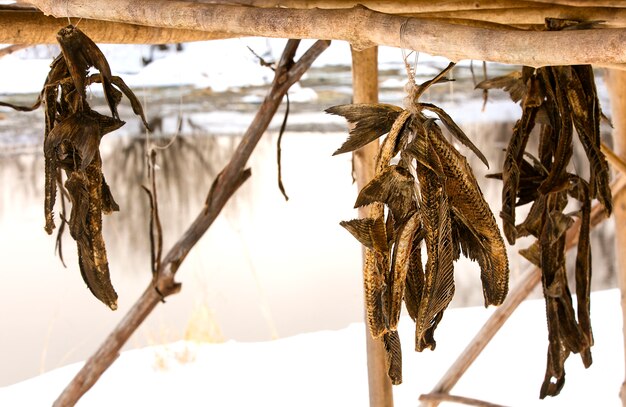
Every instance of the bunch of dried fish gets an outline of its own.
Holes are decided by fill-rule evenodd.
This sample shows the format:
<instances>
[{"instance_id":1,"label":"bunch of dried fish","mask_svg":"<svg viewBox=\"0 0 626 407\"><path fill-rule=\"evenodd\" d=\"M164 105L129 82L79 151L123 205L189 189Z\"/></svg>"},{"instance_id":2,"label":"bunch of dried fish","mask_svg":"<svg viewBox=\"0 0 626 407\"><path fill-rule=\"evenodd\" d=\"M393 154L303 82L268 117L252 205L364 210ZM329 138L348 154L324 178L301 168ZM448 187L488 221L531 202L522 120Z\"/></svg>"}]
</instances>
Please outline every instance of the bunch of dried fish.
<instances>
[{"instance_id":1,"label":"bunch of dried fish","mask_svg":"<svg viewBox=\"0 0 626 407\"><path fill-rule=\"evenodd\" d=\"M436 77L418 87L411 78L407 110L387 104L354 104L331 107L326 112L345 117L353 126L348 139L334 154L353 151L388 133L381 145L376 164L375 177L359 193L355 207L369 205L369 217L340 223L366 247L364 278L367 321L372 337L383 339L388 356L389 374L394 384L401 383L401 357L397 328L403 298L411 318L416 322L415 349L435 348L434 332L454 294L453 263L461 253L480 264L485 305L500 305L508 292L508 263L504 243L493 215L466 160L445 138L435 119L425 115L425 110L435 114L454 137L470 149L487 165L487 160L448 115L437 106L419 101L420 96L433 84L445 80L445 75L455 64L451 64ZM420 249L425 241L427 259L424 266ZM392 164L392 158L399 156L398 164Z\"/></svg>"},{"instance_id":2,"label":"bunch of dried fish","mask_svg":"<svg viewBox=\"0 0 626 407\"><path fill-rule=\"evenodd\" d=\"M542 270L542 279L548 323L549 341L546 373L539 397L554 396L560 392L565 380L564 363L571 352L580 354L586 368L592 363L590 348L593 342L589 311L591 270L590 233L591 200L597 198L603 205L608 215L611 211L608 164L600 150L600 125L601 113L591 65L525 68L521 71L481 83L477 86L482 89L504 88L515 102L520 101L523 109L522 116L515 126L506 153L502 173L494 176L503 180L502 215L505 236L512 245L518 237L533 235L537 240L531 247L521 251L522 255ZM575 279L577 306L575 312L568 283L565 260L566 230L573 224L573 216L579 217L581 225L575 268ZM567 171L573 152L573 128L575 128L590 164L589 181ZM527 145L535 124L540 124L537 157L527 151ZM561 20L547 20L547 29L554 30L577 27L581 23ZM515 225L515 207L532 202L528 216L522 223ZM570 197L579 201L579 211L573 214L564 213Z\"/></svg>"},{"instance_id":3,"label":"bunch of dried fish","mask_svg":"<svg viewBox=\"0 0 626 407\"><path fill-rule=\"evenodd\" d=\"M121 127L124 123L119 117L117 108L123 94L128 97L135 113L140 116L147 127L142 107L134 94L121 78L112 75L108 62L95 43L76 27L70 25L58 31L57 38L62 52L53 62L41 93L33 106L27 107L0 103L21 111L29 111L37 108L43 103L45 110L44 154L45 160L45 229L50 235L55 227L53 216L57 186L61 189L61 199L67 195L72 203L69 221L70 234L77 243L79 262L82 277L94 296L112 309L117 309L117 294L111 284L105 245L102 235L102 213L110 213L119 209L103 176L101 155L99 151L100 141L103 136ZM111 116L100 114L89 106L86 96L86 87L94 83L101 83ZM66 220L63 215L57 241L59 245ZM61 169L67 176L64 186L61 181ZM98 69L99 73L89 75L90 68Z\"/></svg>"}]
</instances>

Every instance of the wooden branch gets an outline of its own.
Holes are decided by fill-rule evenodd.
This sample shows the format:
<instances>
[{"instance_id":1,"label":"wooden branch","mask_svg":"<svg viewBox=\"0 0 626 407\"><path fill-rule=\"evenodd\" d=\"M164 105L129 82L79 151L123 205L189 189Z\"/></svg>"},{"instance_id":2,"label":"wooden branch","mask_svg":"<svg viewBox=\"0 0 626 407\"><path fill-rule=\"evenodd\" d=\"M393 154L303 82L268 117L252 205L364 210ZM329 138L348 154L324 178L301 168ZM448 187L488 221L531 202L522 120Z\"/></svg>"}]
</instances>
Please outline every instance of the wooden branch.
<instances>
[{"instance_id":1,"label":"wooden branch","mask_svg":"<svg viewBox=\"0 0 626 407\"><path fill-rule=\"evenodd\" d=\"M484 349L487 345L516 309L541 281L541 269L533 267L525 272L520 280L510 292L502 305L498 307L443 376L433 388L430 394L447 394L454 386ZM566 251L577 245L580 229L580 220L578 220L568 229L566 237ZM604 208L600 204L596 204L592 209L590 223L591 229L606 219ZM621 193L626 187L626 177L619 177L612 185L612 193L614 197ZM437 407L440 401L434 400L429 400L428 407Z\"/></svg>"},{"instance_id":2,"label":"wooden branch","mask_svg":"<svg viewBox=\"0 0 626 407\"><path fill-rule=\"evenodd\" d=\"M603 142L601 142L601 150L604 155L613 168L619 172L622 176L626 177L626 162L617 154ZM626 148L622 149L626 150Z\"/></svg>"},{"instance_id":3,"label":"wooden branch","mask_svg":"<svg viewBox=\"0 0 626 407\"><path fill-rule=\"evenodd\" d=\"M0 49L0 58L18 51L29 47L29 45L17 44L13 45L10 45Z\"/></svg>"},{"instance_id":4,"label":"wooden branch","mask_svg":"<svg viewBox=\"0 0 626 407\"><path fill-rule=\"evenodd\" d=\"M287 44L277 69L271 88L227 166L222 171L211 187L206 207L196 218L187 230L170 250L162 261L155 278L97 351L93 354L53 404L58 407L73 406L96 382L103 373L118 357L120 349L133 333L162 299L181 290L181 285L174 280L176 272L186 256L214 221L228 200L250 175L250 170L245 168L247 162L256 145L267 128L288 89L297 81L313 62L330 44L326 41L317 41L294 65L293 58L300 40L290 40Z\"/></svg>"},{"instance_id":5,"label":"wooden branch","mask_svg":"<svg viewBox=\"0 0 626 407\"><path fill-rule=\"evenodd\" d=\"M209 40L227 38L232 36L223 33L215 32L206 32L194 30L143 26L132 24L87 19L83 19L80 23L80 29L97 43L140 44L160 44ZM57 18L45 16L41 11L0 11L0 43L32 45L43 44L58 44L56 37L57 31L68 24L67 18Z\"/></svg>"},{"instance_id":6,"label":"wooden branch","mask_svg":"<svg viewBox=\"0 0 626 407\"><path fill-rule=\"evenodd\" d=\"M488 402L466 397L452 395L444 393L432 393L420 395L419 400L426 402L450 402L474 406L483 407L505 407L501 405Z\"/></svg>"},{"instance_id":7,"label":"wooden branch","mask_svg":"<svg viewBox=\"0 0 626 407\"><path fill-rule=\"evenodd\" d=\"M385 45L406 48L446 57L453 61L472 59L533 66L584 64L591 64L615 66L626 63L626 29L599 29L546 32L494 30L450 24L445 22L391 15L376 12L360 6L348 9L305 9L268 8L207 4L173 0L109 0L105 8L90 0L30 0L46 14L108 20L135 24L175 28L194 29L211 32L222 32L238 36L256 35L265 37L334 39L348 41L360 50L376 45Z\"/></svg>"}]
</instances>

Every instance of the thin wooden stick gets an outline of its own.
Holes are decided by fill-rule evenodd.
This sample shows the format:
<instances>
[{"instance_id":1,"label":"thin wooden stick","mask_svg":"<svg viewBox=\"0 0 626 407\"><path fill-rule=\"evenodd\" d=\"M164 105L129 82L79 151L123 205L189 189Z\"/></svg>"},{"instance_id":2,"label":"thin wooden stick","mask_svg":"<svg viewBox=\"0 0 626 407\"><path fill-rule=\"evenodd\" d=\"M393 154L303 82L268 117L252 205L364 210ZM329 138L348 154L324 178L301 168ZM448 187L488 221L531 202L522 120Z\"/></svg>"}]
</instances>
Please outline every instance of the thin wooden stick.
<instances>
[{"instance_id":1,"label":"thin wooden stick","mask_svg":"<svg viewBox=\"0 0 626 407\"><path fill-rule=\"evenodd\" d=\"M97 351L93 354L53 404L58 407L73 406L96 382L103 373L116 359L122 346L162 299L180 291L181 285L174 280L176 272L188 253L211 225L229 199L251 174L249 169L244 168L257 143L263 135L289 87L299 80L312 63L329 45L329 41L317 41L295 64L293 59L300 40L289 40L286 46L276 71L275 77L268 94L247 130L233 156L212 185L206 208L200 213L187 230L170 250L162 261L156 276L141 296Z\"/></svg>"},{"instance_id":2,"label":"thin wooden stick","mask_svg":"<svg viewBox=\"0 0 626 407\"><path fill-rule=\"evenodd\" d=\"M502 305L498 307L448 370L433 388L429 394L447 394L454 386L480 354L495 335L517 308L541 281L541 269L532 266L528 271L524 272L521 279L510 292ZM566 251L577 245L580 229L580 220L578 220L567 230L566 241ZM604 208L599 203L592 208L590 224L592 228L606 219ZM621 176L612 185L612 195L617 196L626 186L626 177ZM430 399L426 405L430 407L435 407L439 405L440 401Z\"/></svg>"},{"instance_id":3,"label":"thin wooden stick","mask_svg":"<svg viewBox=\"0 0 626 407\"><path fill-rule=\"evenodd\" d=\"M451 395L446 393L432 393L428 394L424 394L419 397L419 401L430 402L436 401L437 403L444 402L450 402L474 406L481 407L506 407L501 405L488 402L471 398L460 396Z\"/></svg>"},{"instance_id":4,"label":"thin wooden stick","mask_svg":"<svg viewBox=\"0 0 626 407\"><path fill-rule=\"evenodd\" d=\"M243 6L199 3L176 0L109 0L105 8L90 0L31 0L30 2L47 14L98 19L161 27L192 29L211 32L221 32L239 36L251 35L278 38L313 38L346 40L359 50L378 45L401 47L447 57L451 60L473 59L532 66L585 64L618 65L626 63L626 28L619 28L561 31L539 31L495 30L451 24L445 22L380 13L361 6L347 9L318 9L262 8Z\"/></svg>"}]
</instances>

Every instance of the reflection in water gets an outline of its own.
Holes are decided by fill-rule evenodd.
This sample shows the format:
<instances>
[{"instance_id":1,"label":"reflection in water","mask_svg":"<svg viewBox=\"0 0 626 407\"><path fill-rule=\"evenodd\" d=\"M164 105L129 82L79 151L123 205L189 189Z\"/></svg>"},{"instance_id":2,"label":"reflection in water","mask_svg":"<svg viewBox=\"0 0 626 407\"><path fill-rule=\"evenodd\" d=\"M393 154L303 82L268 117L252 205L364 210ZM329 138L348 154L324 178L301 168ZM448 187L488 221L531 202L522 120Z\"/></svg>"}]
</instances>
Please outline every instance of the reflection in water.
<instances>
[{"instance_id":1,"label":"reflection in water","mask_svg":"<svg viewBox=\"0 0 626 407\"><path fill-rule=\"evenodd\" d=\"M274 132L259 144L250 162L254 175L236 194L181 267L177 277L183 284L183 294L168 298L167 304L157 308L126 347L142 346L151 341L173 341L190 331L190 317L208 314L196 310L210 308L225 338L243 340L267 340L276 335L286 336L306 331L341 327L361 317L359 250L336 225L341 218L350 216L354 190L350 182L350 160L332 158L331 154L344 135L285 135L283 148L285 183L293 198L286 204L275 187L276 174ZM0 361L13 369L0 369L0 385L11 383L64 364L87 358L150 282L147 197L139 186L145 183L145 139L104 139L103 144L103 171L121 208L120 212L105 216L103 228L113 281L120 298L118 311L112 313L92 298L79 275L74 242L66 235L63 243L67 270L54 255L54 237L43 232L43 156L37 153L0 158L1 199L0 226L0 268L3 272L3 287L10 288L0 298L0 320L3 326L0 338ZM158 189L166 250L172 245L203 206L209 187L240 139L232 136L208 137L199 135L175 139L169 148L159 151ZM309 209L313 203L319 216L311 217ZM333 197L316 204L319 196ZM345 212L337 215L336 204ZM337 303L345 303L339 311L335 308ZM156 140L163 146L168 140Z\"/></svg>"},{"instance_id":2,"label":"reflection in water","mask_svg":"<svg viewBox=\"0 0 626 407\"><path fill-rule=\"evenodd\" d=\"M105 138L102 144L105 175L122 210L104 217L104 235L109 255L113 283L120 295L120 302L124 304L118 312L107 312L96 305L80 277L76 255L76 245L67 232L63 240L64 257L68 268L64 269L54 252L54 236L47 236L43 229L43 155L38 152L40 146L31 149L32 153L0 157L0 265L4 288L12 287L0 297L0 349L0 363L13 369L0 369L0 385L5 385L60 365L87 357L127 310L150 281L148 226L149 206L147 197L140 186L147 183L145 176L145 138ZM231 153L238 139L231 137L208 137L198 134L174 139L168 148L158 151L158 183L166 250L179 236L202 206L210 184ZM198 318L207 319L207 303L188 289L184 302L172 300L173 306L151 319L140 334L140 345L148 340L175 340L182 336L192 313ZM171 325L163 315L173 312L182 314ZM164 326L174 337L161 338ZM170 139L155 139L154 144L164 144ZM233 211L236 206L232 204L225 212ZM244 195L235 195L234 203ZM56 214L57 227L61 218ZM187 307L193 310L180 312Z\"/></svg>"},{"instance_id":3,"label":"reflection in water","mask_svg":"<svg viewBox=\"0 0 626 407\"><path fill-rule=\"evenodd\" d=\"M199 134L183 137L150 139L150 144L157 147L157 185L160 213L164 234L164 248L167 249L183 232L203 204L211 184L228 159L235 147L237 139L233 137L211 137ZM118 251L125 255L132 253L143 253L141 261L144 268L150 264L143 262L149 254L149 244L148 229L150 209L149 201L141 185L148 186L146 156L147 143L144 136L112 141L111 151L104 160L103 166L106 178L120 207L120 211L108 216L105 226L116 231L116 238L109 243L111 250ZM238 199L242 195L235 195L232 204ZM232 210L234 205L229 205L227 210ZM167 148L158 148L167 144Z\"/></svg>"}]
</instances>

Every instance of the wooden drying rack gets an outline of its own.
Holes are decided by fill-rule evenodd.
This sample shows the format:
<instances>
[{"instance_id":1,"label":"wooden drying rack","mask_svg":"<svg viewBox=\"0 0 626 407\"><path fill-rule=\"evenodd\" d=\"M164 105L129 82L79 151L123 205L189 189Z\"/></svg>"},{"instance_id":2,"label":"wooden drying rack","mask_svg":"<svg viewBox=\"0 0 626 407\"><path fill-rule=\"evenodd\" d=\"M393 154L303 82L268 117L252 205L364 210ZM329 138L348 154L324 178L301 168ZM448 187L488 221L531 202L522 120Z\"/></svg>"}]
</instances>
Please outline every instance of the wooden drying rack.
<instances>
[{"instance_id":1,"label":"wooden drying rack","mask_svg":"<svg viewBox=\"0 0 626 407\"><path fill-rule=\"evenodd\" d=\"M4 54L28 45L56 43L56 32L71 19L81 19L80 28L96 42L153 44L196 41L246 36L349 41L352 46L354 103L376 103L378 98L377 45L406 48L446 57L453 61L472 59L531 66L589 64L610 69L607 78L611 99L614 130L614 154L606 154L613 166L624 172L622 157L626 157L626 1L614 0L484 0L460 0L449 2L422 0L281 0L215 0L211 1L143 0L108 0L106 8L91 0L30 0L30 5L21 4L0 7L0 43L13 44ZM55 406L74 405L116 359L123 344L160 301L153 285L165 296L178 292L181 286L174 281L176 271L190 249L210 225L230 197L249 175L245 168L247 159L273 116L284 94L328 45L329 41L319 41L296 63L293 59L298 42L290 40L279 64L272 87L230 162L215 180L206 208L164 258L159 274L101 347L63 392ZM457 360L430 393L420 397L425 404L434 406L445 400L484 406L493 404L448 394L451 389L507 319L540 281L540 272L535 269L525 274ZM390 381L387 377L381 344L366 333L371 406L392 407L393 403ZM622 176L613 186L617 245L626 246L626 197L623 192L626 177ZM356 178L360 189L371 179L378 146L375 142L354 153ZM548 32L540 30L546 17L577 19L602 22L589 29L577 31ZM623 311L626 297L626 253L617 250ZM571 248L577 242L578 230L575 226L568 231L567 244ZM602 213L597 210L592 213L592 225L602 221ZM626 388L623 384L621 395L626 407Z\"/></svg>"}]
</instances>

